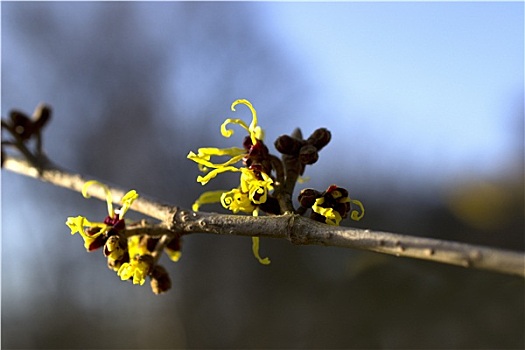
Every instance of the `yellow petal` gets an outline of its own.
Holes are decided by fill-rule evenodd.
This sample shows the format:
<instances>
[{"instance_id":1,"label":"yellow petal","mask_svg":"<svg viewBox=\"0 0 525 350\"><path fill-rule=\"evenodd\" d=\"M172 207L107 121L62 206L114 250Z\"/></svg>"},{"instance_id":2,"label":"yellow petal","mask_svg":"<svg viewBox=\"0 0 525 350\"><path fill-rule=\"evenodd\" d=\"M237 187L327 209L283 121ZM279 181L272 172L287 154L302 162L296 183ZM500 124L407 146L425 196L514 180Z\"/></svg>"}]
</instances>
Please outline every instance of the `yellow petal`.
<instances>
[{"instance_id":1,"label":"yellow petal","mask_svg":"<svg viewBox=\"0 0 525 350\"><path fill-rule=\"evenodd\" d=\"M82 188L82 194L85 198L89 198L91 196L87 193L87 189L93 185L98 185L102 187L105 192L108 211L110 217L113 217L114 215L113 207L112 202L112 198L111 193L108 187L104 184L96 180L90 180L85 183Z\"/></svg>"},{"instance_id":2,"label":"yellow petal","mask_svg":"<svg viewBox=\"0 0 525 350\"><path fill-rule=\"evenodd\" d=\"M120 211L119 217L122 219L124 215L128 210L131 206L134 201L139 197L138 193L134 190L131 190L124 195L121 201L122 201L123 205Z\"/></svg>"},{"instance_id":3,"label":"yellow petal","mask_svg":"<svg viewBox=\"0 0 525 350\"><path fill-rule=\"evenodd\" d=\"M199 148L198 150L198 154L200 157L205 156L225 156L223 155L235 156L246 153L244 152L246 151L242 148L237 147L225 148L215 148L210 147L206 148Z\"/></svg>"},{"instance_id":4,"label":"yellow petal","mask_svg":"<svg viewBox=\"0 0 525 350\"><path fill-rule=\"evenodd\" d=\"M224 167L229 166L238 162L244 157L244 153L233 156L227 161L223 163L216 164L211 162L210 160L210 156L208 155L204 155L202 154L198 155L193 152L190 151L188 155L187 154L187 158L199 164L200 165L211 168L215 168L215 169ZM215 150L220 151L220 148ZM203 170L202 167L201 170Z\"/></svg>"},{"instance_id":5,"label":"yellow petal","mask_svg":"<svg viewBox=\"0 0 525 350\"><path fill-rule=\"evenodd\" d=\"M257 125L258 123L257 115L256 111L253 106L248 100L244 99L238 99L232 103L231 108L232 111L236 111L235 107L239 104L243 104L247 106L250 110L252 114L252 121L248 127L242 126L250 133L251 139L253 144L255 144L257 140L264 140L264 133L261 127ZM228 136L224 136L229 138L233 132ZM242 123L245 125L247 124ZM222 127L221 130L222 133Z\"/></svg>"},{"instance_id":6,"label":"yellow petal","mask_svg":"<svg viewBox=\"0 0 525 350\"><path fill-rule=\"evenodd\" d=\"M82 216L79 216L75 217L68 217L66 223L66 225L70 228L71 232L72 235L78 232L80 233L83 232L84 224L85 220L86 222L88 220L84 217Z\"/></svg>"},{"instance_id":7,"label":"yellow petal","mask_svg":"<svg viewBox=\"0 0 525 350\"><path fill-rule=\"evenodd\" d=\"M312 207L312 210L317 213L325 217L325 223L329 224L330 225L338 226L342 218L340 214L332 208L327 208L320 206L324 203L324 199L325 198L321 197L317 199Z\"/></svg>"},{"instance_id":8,"label":"yellow petal","mask_svg":"<svg viewBox=\"0 0 525 350\"><path fill-rule=\"evenodd\" d=\"M223 167L215 169L211 171L207 174L204 176L198 176L197 178L197 182L201 183L203 185L207 184L211 179L215 178L218 174L229 171L236 172L241 171L237 168L232 166L226 166L228 167Z\"/></svg>"},{"instance_id":9,"label":"yellow petal","mask_svg":"<svg viewBox=\"0 0 525 350\"><path fill-rule=\"evenodd\" d=\"M197 200L193 203L192 208L193 211L198 211L201 205L206 204L208 204L217 203L221 201L221 197L223 193L228 192L227 190L218 190L216 191L208 191L201 194Z\"/></svg>"},{"instance_id":10,"label":"yellow petal","mask_svg":"<svg viewBox=\"0 0 525 350\"><path fill-rule=\"evenodd\" d=\"M365 212L365 210L363 204L358 200L351 200L350 202L359 206L361 213L360 213L356 210L352 210L351 214L351 218L356 221L358 221L364 216Z\"/></svg>"},{"instance_id":11,"label":"yellow petal","mask_svg":"<svg viewBox=\"0 0 525 350\"><path fill-rule=\"evenodd\" d=\"M232 211L235 214L239 212L239 211L247 213L252 213L256 208L250 200L247 194L243 192L236 188L222 194L221 199L221 203L223 206L225 208Z\"/></svg>"},{"instance_id":12,"label":"yellow petal","mask_svg":"<svg viewBox=\"0 0 525 350\"><path fill-rule=\"evenodd\" d=\"M249 128L247 124L241 119L227 118L221 125L221 133L224 137L228 138L232 136L234 133L234 131L226 128L228 124L235 124L239 125L243 128L249 132Z\"/></svg>"},{"instance_id":13,"label":"yellow petal","mask_svg":"<svg viewBox=\"0 0 525 350\"><path fill-rule=\"evenodd\" d=\"M169 249L165 249L165 251L170 259L175 262L178 262L180 259L182 254L181 251L177 251Z\"/></svg>"},{"instance_id":14,"label":"yellow petal","mask_svg":"<svg viewBox=\"0 0 525 350\"><path fill-rule=\"evenodd\" d=\"M270 260L268 257L264 258L264 259L260 257L259 250L259 237L252 237L252 250L255 257L260 263L264 265L268 265L270 264Z\"/></svg>"}]
</instances>

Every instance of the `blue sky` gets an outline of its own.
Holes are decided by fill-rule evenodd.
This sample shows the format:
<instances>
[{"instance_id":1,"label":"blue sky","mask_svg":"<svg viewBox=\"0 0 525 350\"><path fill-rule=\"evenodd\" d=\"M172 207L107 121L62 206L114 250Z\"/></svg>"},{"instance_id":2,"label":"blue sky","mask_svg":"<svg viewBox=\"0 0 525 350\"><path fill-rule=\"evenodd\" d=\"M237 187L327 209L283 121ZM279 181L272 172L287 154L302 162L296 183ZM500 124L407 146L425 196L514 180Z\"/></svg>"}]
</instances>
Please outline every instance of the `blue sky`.
<instances>
[{"instance_id":1,"label":"blue sky","mask_svg":"<svg viewBox=\"0 0 525 350\"><path fill-rule=\"evenodd\" d=\"M290 89L292 84L256 90L263 80L256 76L249 89L239 85L236 97L253 98L269 136L289 131L297 125L299 116L305 134L322 125L333 131L333 141L321 160L330 167L331 157L340 156L339 150L352 149L344 156L349 167L363 167L360 176L367 178L373 173L388 174L412 183L420 179L422 183L443 184L463 176L493 176L508 171L509 165L516 162L516 153L523 150L522 127L524 70L523 3L481 2L356 2L308 3L254 2L229 4L232 12L250 8L259 35L270 37L281 57L293 62L294 66L311 85L298 115L289 114L280 125L264 124L265 101L263 95L272 96ZM221 94L208 72L215 68L213 58L197 56L194 71L178 72L176 66L167 72L186 94L184 109L194 111L205 93ZM169 4L136 4L144 9L138 17L136 33L147 35L168 48L166 30L174 26ZM4 62L17 61L20 80L30 82L36 73L52 86L55 74L33 65L31 48L12 44L16 50L2 53ZM77 35L83 31L88 31L92 13L66 4L60 12L64 26ZM47 97L27 85L22 91L9 93L17 99L3 102L22 107L26 105L27 96L36 96L35 102ZM226 112L231 101L226 96L222 110ZM177 100L165 108L180 108ZM198 46L186 52L199 52ZM229 50L226 55L237 55ZM28 64L21 64L24 57ZM3 105L4 110L13 106Z\"/></svg>"},{"instance_id":2,"label":"blue sky","mask_svg":"<svg viewBox=\"0 0 525 350\"><path fill-rule=\"evenodd\" d=\"M272 27L284 46L295 56L296 64L311 75L317 87L316 94L321 104L339 112L331 123L340 125L358 143L357 150L378 166L394 171L411 170L425 177L432 176L438 183L451 180L458 174L476 173L480 176L492 176L516 161L516 149L519 136L519 118L523 119L523 3L457 3L453 2L413 3L351 3L322 3L263 5Z\"/></svg>"}]
</instances>

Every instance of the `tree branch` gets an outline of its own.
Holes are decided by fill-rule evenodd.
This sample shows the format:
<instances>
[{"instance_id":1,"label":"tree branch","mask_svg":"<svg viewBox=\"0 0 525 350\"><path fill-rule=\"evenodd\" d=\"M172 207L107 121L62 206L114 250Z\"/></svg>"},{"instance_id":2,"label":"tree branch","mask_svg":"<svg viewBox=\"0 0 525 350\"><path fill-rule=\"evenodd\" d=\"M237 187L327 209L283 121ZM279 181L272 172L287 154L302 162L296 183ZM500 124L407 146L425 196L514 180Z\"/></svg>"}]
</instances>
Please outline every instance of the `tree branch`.
<instances>
[{"instance_id":1,"label":"tree branch","mask_svg":"<svg viewBox=\"0 0 525 350\"><path fill-rule=\"evenodd\" d=\"M359 249L377 252L403 257L407 257L514 275L525 277L525 253L429 238L418 237L385 232L326 225L298 215L264 216L258 217L197 212L166 204L142 195L134 203L130 209L161 221L161 224L151 228L150 233L158 232L159 237L166 235L186 235L196 233L205 233L223 235L256 236L267 238L286 239L296 245L319 245ZM86 181L93 179L63 170L51 164L46 165L44 169L38 169L25 160L6 155L2 166L7 170L79 192ZM94 185L89 191L92 197L105 201L106 195L102 189ZM114 200L117 204L127 191L114 187L110 187Z\"/></svg>"}]
</instances>

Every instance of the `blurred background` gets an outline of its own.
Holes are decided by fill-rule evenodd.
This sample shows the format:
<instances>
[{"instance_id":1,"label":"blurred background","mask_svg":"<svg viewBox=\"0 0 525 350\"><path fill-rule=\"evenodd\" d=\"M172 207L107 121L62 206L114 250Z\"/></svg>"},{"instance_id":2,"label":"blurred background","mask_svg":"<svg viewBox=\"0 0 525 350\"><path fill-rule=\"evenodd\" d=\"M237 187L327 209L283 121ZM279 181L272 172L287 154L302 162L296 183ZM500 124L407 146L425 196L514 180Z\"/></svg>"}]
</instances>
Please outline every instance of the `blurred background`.
<instances>
[{"instance_id":1,"label":"blurred background","mask_svg":"<svg viewBox=\"0 0 525 350\"><path fill-rule=\"evenodd\" d=\"M250 119L249 111L241 105L234 114L228 109L234 100L245 97L253 103L271 149L275 138L300 126L306 137L319 126L332 130L332 141L321 153L320 161L305 171L311 179L307 186L321 190L336 182L365 204L366 214L361 222L344 221L345 225L460 241L522 251L524 247L524 124L524 3L369 3L175 2L171 3L61 2L1 2L1 117L16 108L30 114L40 101L53 106L53 121L46 127L44 148L51 159L62 166L187 208L204 189L234 188L237 177L224 174L204 188L196 182L197 166L186 158L188 151L207 146L229 147L239 145L243 136L223 139L218 128L226 117ZM272 265L262 266L253 258L249 238L197 235L184 238L183 257L177 265L162 258L172 277L173 289L166 295L154 296L149 287L123 282L107 267L101 251L86 253L80 237L70 235L65 218L82 214L95 221L105 217L105 203L2 170L2 348L34 349L259 348L520 348L524 347L524 282L521 278L347 249L293 246L287 241L261 240L261 255L271 257ZM217 205L201 209L223 212ZM143 218L130 211L129 219Z\"/></svg>"}]
</instances>

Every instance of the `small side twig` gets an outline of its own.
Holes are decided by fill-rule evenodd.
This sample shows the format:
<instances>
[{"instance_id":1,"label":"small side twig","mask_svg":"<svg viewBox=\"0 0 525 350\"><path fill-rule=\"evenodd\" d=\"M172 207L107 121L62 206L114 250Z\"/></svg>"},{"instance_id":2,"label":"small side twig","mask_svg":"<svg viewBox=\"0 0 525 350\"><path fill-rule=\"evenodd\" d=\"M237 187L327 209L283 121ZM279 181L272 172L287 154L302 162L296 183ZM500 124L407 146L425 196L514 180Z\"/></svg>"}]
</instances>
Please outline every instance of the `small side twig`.
<instances>
[{"instance_id":1,"label":"small side twig","mask_svg":"<svg viewBox=\"0 0 525 350\"><path fill-rule=\"evenodd\" d=\"M456 242L377 231L326 225L295 214L256 217L197 212L162 203L142 195L136 201L131 209L161 221L161 225L150 229L148 234L159 237L171 237L196 233L205 233L223 235L254 236L272 238L286 239L294 244L305 245L320 245L367 250L402 257L407 257L461 266L468 268L480 269L525 277L525 253ZM79 192L88 179L78 174L65 171L54 166L49 166L39 174L39 169L24 159L7 156L3 164L4 169L23 175L31 177ZM115 203L119 201L126 192L122 189L110 187ZM107 199L104 191L93 189L90 193L93 197L103 200ZM144 227L135 228L144 232Z\"/></svg>"}]
</instances>

